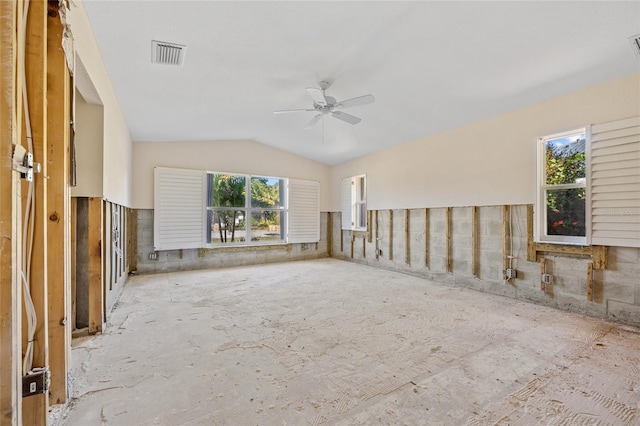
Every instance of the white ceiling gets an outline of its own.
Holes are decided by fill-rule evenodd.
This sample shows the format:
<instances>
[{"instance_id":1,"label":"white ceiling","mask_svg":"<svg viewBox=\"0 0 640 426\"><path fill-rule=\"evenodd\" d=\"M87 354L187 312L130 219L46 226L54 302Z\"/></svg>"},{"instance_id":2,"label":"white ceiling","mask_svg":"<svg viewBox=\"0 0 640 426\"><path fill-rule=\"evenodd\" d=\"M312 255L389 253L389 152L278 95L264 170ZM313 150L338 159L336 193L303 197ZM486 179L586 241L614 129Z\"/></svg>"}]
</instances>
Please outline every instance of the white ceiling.
<instances>
[{"instance_id":1,"label":"white ceiling","mask_svg":"<svg viewBox=\"0 0 640 426\"><path fill-rule=\"evenodd\" d=\"M389 1L300 2L85 0L84 4L108 72L127 121L134 141L166 141L250 139L332 165L620 77L640 71L640 57L635 56L627 37L640 33L640 1L564 2L411 2ZM334 83L326 92L339 100L371 93L377 98L375 104L353 107L346 111L363 119L355 126L327 117L312 129L304 130L313 113L274 115L273 110L310 108L313 102L305 90L322 80ZM151 64L151 39L187 45L183 67Z\"/></svg>"}]
</instances>

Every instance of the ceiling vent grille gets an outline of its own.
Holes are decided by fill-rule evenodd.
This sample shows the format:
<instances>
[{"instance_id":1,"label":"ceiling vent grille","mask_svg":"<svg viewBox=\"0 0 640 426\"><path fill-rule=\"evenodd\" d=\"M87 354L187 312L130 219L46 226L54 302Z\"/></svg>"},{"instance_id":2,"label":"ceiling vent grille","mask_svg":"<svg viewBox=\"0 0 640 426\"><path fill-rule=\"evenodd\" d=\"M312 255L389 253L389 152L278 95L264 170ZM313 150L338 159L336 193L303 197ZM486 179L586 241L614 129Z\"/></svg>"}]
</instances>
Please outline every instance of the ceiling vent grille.
<instances>
[{"instance_id":1,"label":"ceiling vent grille","mask_svg":"<svg viewBox=\"0 0 640 426\"><path fill-rule=\"evenodd\" d=\"M186 50L186 46L177 44L152 40L152 53L151 62L153 63L178 66L182 66Z\"/></svg>"},{"instance_id":2,"label":"ceiling vent grille","mask_svg":"<svg viewBox=\"0 0 640 426\"><path fill-rule=\"evenodd\" d=\"M640 34L633 36L628 39L636 56L640 59Z\"/></svg>"}]
</instances>

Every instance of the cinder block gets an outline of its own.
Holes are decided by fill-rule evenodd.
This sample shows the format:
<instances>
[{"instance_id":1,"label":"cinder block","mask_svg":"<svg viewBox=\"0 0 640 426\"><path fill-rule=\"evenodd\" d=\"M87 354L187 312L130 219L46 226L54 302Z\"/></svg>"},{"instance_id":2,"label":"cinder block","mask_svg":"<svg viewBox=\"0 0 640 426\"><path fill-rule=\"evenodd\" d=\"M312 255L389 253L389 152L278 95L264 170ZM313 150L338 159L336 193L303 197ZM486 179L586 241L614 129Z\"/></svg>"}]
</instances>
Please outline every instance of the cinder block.
<instances>
[{"instance_id":1,"label":"cinder block","mask_svg":"<svg viewBox=\"0 0 640 426\"><path fill-rule=\"evenodd\" d=\"M639 326L640 326L640 305L631 304L615 301L609 301L607 305L608 315L611 318L622 321Z\"/></svg>"}]
</instances>

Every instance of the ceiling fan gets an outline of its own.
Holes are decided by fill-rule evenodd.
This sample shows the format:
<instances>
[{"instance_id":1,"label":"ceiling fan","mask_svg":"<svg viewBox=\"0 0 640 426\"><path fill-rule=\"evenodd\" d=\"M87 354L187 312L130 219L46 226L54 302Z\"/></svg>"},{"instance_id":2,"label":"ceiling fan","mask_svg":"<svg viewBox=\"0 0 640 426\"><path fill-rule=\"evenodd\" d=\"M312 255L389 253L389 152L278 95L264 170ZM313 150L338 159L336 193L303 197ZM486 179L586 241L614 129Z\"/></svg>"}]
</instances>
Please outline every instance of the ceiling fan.
<instances>
[{"instance_id":1,"label":"ceiling fan","mask_svg":"<svg viewBox=\"0 0 640 426\"><path fill-rule=\"evenodd\" d=\"M337 102L335 98L325 94L326 89L330 87L330 83L322 80L319 84L320 88L310 87L306 89L313 100L313 108L274 111L275 114L305 112L315 112L316 114L311 120L306 127L306 129L316 124L323 116L328 115L353 125L357 124L362 120L359 118L344 112L340 109L356 106L368 104L375 102L374 96L370 94L357 97Z\"/></svg>"}]
</instances>

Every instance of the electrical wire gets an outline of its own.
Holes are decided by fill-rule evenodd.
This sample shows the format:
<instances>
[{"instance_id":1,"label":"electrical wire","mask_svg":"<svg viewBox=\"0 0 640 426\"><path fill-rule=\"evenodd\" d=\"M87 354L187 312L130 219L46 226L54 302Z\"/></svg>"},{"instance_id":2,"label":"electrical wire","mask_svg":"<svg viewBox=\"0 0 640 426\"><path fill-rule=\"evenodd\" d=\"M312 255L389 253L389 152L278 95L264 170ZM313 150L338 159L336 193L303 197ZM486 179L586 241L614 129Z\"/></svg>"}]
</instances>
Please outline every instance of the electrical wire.
<instances>
[{"instance_id":1,"label":"electrical wire","mask_svg":"<svg viewBox=\"0 0 640 426\"><path fill-rule=\"evenodd\" d=\"M29 181L27 197L24 213L22 243L22 267L21 276L23 285L24 301L27 324L27 345L23 360L23 374L26 374L32 370L33 362L33 342L35 334L37 321L37 317L30 291L31 268L31 264L33 252L34 232L34 216L35 206L34 181ZM25 82L26 82L26 33L29 4L29 0L25 0L24 7L22 29L22 43L21 50L22 58L23 86L22 90L26 137L28 145L28 152L33 153L33 141L32 130L29 111L27 90Z\"/></svg>"}]
</instances>

